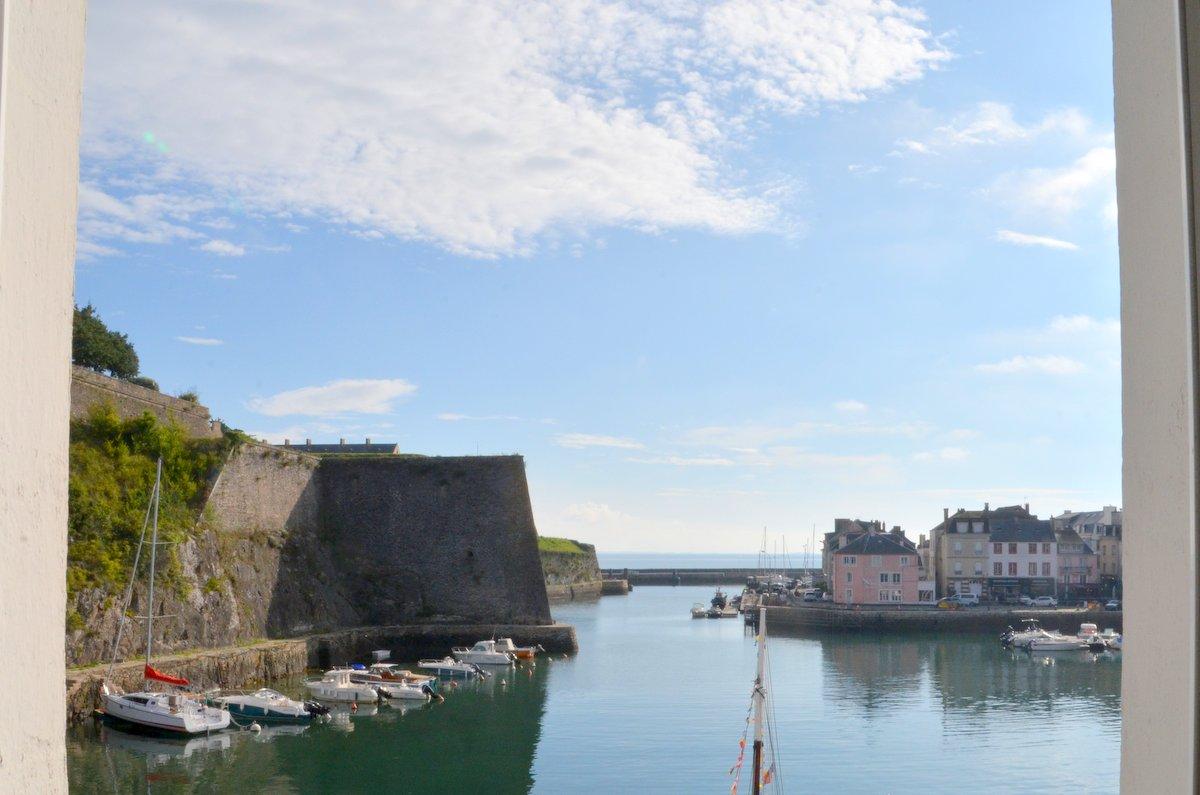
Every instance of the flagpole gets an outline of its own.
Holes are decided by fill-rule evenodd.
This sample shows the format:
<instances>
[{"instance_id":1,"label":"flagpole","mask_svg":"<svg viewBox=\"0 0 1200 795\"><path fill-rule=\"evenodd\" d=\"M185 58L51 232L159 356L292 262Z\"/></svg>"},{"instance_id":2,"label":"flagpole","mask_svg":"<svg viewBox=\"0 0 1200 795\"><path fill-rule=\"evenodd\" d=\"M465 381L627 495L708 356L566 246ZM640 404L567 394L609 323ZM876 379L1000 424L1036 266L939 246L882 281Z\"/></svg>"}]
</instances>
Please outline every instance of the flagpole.
<instances>
[{"instance_id":1,"label":"flagpole","mask_svg":"<svg viewBox=\"0 0 1200 795\"><path fill-rule=\"evenodd\" d=\"M754 693L754 727L752 795L760 795L762 786L761 777L763 741L763 711L765 699L764 676L764 662L766 635L766 609L760 606L759 613L759 626L757 665Z\"/></svg>"}]
</instances>

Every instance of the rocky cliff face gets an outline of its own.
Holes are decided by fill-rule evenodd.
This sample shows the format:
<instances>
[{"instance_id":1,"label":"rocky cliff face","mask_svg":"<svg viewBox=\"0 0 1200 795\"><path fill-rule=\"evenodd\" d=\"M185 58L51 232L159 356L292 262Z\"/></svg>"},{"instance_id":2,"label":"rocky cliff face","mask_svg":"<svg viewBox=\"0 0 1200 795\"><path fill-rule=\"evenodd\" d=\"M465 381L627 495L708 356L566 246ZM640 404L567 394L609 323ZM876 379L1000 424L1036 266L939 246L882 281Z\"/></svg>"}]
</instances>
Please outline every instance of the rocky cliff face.
<instances>
[{"instance_id":1,"label":"rocky cliff face","mask_svg":"<svg viewBox=\"0 0 1200 795\"><path fill-rule=\"evenodd\" d=\"M182 576L172 586L156 586L155 646L164 653L368 625L463 620L479 622L538 624L550 622L522 459L514 456L460 459L367 457L354 460L324 459L257 444L244 444L233 451L216 480L192 535L176 548ZM92 589L79 592L74 603L84 628L68 630L66 639L68 666L106 661L118 621L121 595ZM127 623L121 659L144 652L145 624L137 620ZM145 615L145 575L135 589L130 613Z\"/></svg>"},{"instance_id":2,"label":"rocky cliff face","mask_svg":"<svg viewBox=\"0 0 1200 795\"><path fill-rule=\"evenodd\" d=\"M602 580L594 545L575 542L582 552L560 552L541 550L540 559L547 595L550 600L556 602L599 597L602 592Z\"/></svg>"}]
</instances>

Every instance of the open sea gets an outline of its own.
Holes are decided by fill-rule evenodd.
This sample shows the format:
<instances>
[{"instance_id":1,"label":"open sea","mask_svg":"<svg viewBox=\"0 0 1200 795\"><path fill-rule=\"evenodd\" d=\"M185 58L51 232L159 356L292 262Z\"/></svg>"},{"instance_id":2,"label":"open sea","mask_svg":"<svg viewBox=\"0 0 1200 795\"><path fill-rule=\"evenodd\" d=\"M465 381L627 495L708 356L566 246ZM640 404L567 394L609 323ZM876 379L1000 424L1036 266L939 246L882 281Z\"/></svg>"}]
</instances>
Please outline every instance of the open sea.
<instances>
[{"instance_id":1,"label":"open sea","mask_svg":"<svg viewBox=\"0 0 1200 795\"><path fill-rule=\"evenodd\" d=\"M505 672L486 682L447 690L446 703L403 709L387 706L340 714L329 725L270 727L259 736L243 731L187 740L143 736L89 723L71 730L68 739L71 791L93 793L133 792L612 793L729 793L749 707L756 652L754 639L738 620L692 620L688 611L694 602L708 602L710 587L640 587L627 596L555 606L555 618L576 625L581 651L571 659L539 659L536 667ZM1077 652L1036 655L1003 650L992 635L779 635L771 632L768 645L778 779L784 792L878 793L1115 791L1119 788L1120 655ZM750 792L748 750L738 792ZM299 696L302 682L292 681L280 687Z\"/></svg>"}]
</instances>

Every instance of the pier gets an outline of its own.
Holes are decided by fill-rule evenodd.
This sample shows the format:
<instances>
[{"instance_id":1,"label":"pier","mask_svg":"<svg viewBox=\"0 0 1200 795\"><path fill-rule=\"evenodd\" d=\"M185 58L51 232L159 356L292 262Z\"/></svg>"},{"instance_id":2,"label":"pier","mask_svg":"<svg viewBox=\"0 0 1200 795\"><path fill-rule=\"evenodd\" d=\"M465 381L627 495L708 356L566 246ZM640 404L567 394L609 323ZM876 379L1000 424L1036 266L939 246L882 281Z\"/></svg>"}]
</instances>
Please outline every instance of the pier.
<instances>
[{"instance_id":1,"label":"pier","mask_svg":"<svg viewBox=\"0 0 1200 795\"><path fill-rule=\"evenodd\" d=\"M755 568L659 568L653 569L601 568L601 575L606 580L626 580L629 586L722 585L736 584L744 585L750 576L764 576L763 570ZM770 574L782 573L786 578L801 579L805 577L821 576L821 570L812 568L787 568L768 572Z\"/></svg>"}]
</instances>

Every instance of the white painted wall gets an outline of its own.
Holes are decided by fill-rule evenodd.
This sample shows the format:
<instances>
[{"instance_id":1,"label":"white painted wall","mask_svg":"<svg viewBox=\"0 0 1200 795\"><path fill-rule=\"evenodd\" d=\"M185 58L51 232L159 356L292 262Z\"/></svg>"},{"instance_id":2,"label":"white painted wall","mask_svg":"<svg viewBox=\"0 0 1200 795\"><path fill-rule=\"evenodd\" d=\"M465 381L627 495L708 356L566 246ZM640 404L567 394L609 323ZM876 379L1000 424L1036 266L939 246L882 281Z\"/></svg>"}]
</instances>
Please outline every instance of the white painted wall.
<instances>
[{"instance_id":1,"label":"white painted wall","mask_svg":"<svg viewBox=\"0 0 1200 795\"><path fill-rule=\"evenodd\" d=\"M1196 466L1192 296L1191 259L1186 170L1180 12L1178 0L1115 0L1113 4L1117 170L1121 285L1124 531L1124 646L1122 668L1123 709L1121 783L1122 792L1184 793L1193 791L1195 757L1196 555Z\"/></svg>"},{"instance_id":2,"label":"white painted wall","mask_svg":"<svg viewBox=\"0 0 1200 795\"><path fill-rule=\"evenodd\" d=\"M4 380L0 385L0 792L65 792L64 642L69 366L84 31L84 0L0 0L0 369Z\"/></svg>"}]
</instances>

